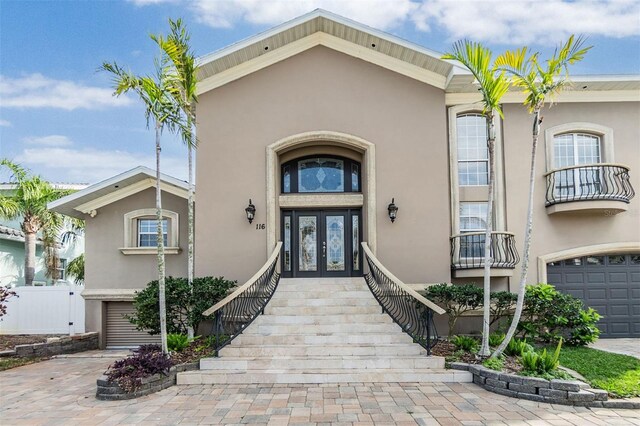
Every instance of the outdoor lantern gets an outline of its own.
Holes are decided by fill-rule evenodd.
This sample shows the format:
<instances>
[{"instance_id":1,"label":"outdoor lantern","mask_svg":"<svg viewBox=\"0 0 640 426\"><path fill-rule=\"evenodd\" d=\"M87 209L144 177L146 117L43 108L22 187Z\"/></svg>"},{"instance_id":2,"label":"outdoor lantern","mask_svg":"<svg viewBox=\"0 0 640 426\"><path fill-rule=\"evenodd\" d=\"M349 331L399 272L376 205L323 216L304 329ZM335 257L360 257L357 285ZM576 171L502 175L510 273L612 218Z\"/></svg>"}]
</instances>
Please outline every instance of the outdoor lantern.
<instances>
[{"instance_id":1,"label":"outdoor lantern","mask_svg":"<svg viewBox=\"0 0 640 426\"><path fill-rule=\"evenodd\" d=\"M394 200L396 199L392 198L392 202L388 205L388 214L390 219L392 223L395 221L397 215L398 207L395 205Z\"/></svg>"},{"instance_id":2,"label":"outdoor lantern","mask_svg":"<svg viewBox=\"0 0 640 426\"><path fill-rule=\"evenodd\" d=\"M256 207L252 204L251 198L249 201L249 205L245 208L246 215L249 222L251 224L255 216Z\"/></svg>"}]
</instances>

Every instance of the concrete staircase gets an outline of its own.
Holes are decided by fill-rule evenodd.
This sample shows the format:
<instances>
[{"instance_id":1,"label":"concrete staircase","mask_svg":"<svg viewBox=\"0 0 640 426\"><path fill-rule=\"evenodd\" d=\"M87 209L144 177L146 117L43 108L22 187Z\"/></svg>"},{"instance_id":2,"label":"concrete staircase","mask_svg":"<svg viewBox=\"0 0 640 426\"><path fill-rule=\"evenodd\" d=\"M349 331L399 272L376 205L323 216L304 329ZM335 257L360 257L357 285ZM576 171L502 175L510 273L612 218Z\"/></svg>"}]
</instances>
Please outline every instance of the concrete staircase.
<instances>
[{"instance_id":1,"label":"concrete staircase","mask_svg":"<svg viewBox=\"0 0 640 426\"><path fill-rule=\"evenodd\" d=\"M220 357L201 360L199 371L178 373L177 384L282 383L415 382L470 382L472 377L468 372L444 369L444 359L440 357L427 357L424 349L413 342L388 315L382 313L379 305L370 292L363 278L320 278L314 279L282 279L277 290L265 310L239 337L220 351Z\"/></svg>"}]
</instances>

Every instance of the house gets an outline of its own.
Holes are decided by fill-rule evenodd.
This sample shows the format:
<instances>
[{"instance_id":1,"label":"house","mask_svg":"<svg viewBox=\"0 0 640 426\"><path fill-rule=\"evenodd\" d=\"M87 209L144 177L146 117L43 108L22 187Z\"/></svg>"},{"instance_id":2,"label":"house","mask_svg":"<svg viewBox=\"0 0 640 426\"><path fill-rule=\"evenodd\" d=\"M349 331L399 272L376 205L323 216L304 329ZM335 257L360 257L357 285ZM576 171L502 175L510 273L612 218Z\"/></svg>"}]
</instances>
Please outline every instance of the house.
<instances>
[{"instance_id":1,"label":"house","mask_svg":"<svg viewBox=\"0 0 640 426\"><path fill-rule=\"evenodd\" d=\"M195 275L221 275L243 282L261 268L278 240L284 243L279 267L283 277L359 277L366 268L360 243L365 241L382 264L407 284L482 282L483 233L487 193L486 131L478 92L470 72L454 62L441 60L441 54L320 9L201 58L201 72L199 85ZM602 337L640 337L640 205L633 193L640 185L640 75L627 76L574 76L574 85L559 96L553 108L545 110L537 167L534 200L535 235L531 251L530 283L550 282L602 312ZM50 204L54 210L87 219L87 329L103 331L103 345L118 333L109 317L110 307L126 310L134 291L155 278L155 249L145 247L143 220L154 214L152 171L140 167ZM499 290L517 289L527 207L532 117L522 105L523 96L514 90L504 97L504 117L497 124L495 226L493 236L492 289ZM186 183L163 175L163 200L168 226L167 274L186 275ZM244 210L252 203L256 215L248 222Z\"/></svg>"},{"instance_id":2,"label":"house","mask_svg":"<svg viewBox=\"0 0 640 426\"><path fill-rule=\"evenodd\" d=\"M21 219L0 221L0 286L7 287L16 287L24 285L24 273L25 257L24 234L21 228ZM58 280L47 277L43 251L44 246L42 239L38 238L36 242L36 266L34 284L40 286L68 283L74 278L66 276L66 264L84 252L84 236L79 236L73 243L69 242L65 244L60 243L57 248L59 257L58 274ZM53 184L55 188L63 190L78 190L88 186L83 184ZM0 194L8 195L16 188L14 183L0 183ZM61 230L60 236L69 229Z\"/></svg>"}]
</instances>

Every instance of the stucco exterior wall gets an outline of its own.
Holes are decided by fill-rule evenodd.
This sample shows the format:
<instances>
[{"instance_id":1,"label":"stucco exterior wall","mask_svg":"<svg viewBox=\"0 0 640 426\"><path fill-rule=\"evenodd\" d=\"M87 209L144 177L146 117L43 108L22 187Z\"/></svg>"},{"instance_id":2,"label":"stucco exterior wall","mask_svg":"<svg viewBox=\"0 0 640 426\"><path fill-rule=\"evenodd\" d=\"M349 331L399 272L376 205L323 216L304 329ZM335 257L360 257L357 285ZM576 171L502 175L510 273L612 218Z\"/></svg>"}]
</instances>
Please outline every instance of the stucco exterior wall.
<instances>
[{"instance_id":1,"label":"stucco exterior wall","mask_svg":"<svg viewBox=\"0 0 640 426\"><path fill-rule=\"evenodd\" d=\"M243 281L257 271L266 259L266 230L256 230L256 223L266 223L266 147L283 138L305 132L326 130L354 135L376 145L376 168L377 256L388 268L406 282L449 281L449 237L450 221L446 111L443 91L371 64L323 47L316 47L305 52L202 95L198 107L198 131L199 139L197 176L198 188L196 248L196 275L216 274ZM385 211L393 196L399 208L398 219L392 225ZM251 197L257 210L253 225L249 225L243 211Z\"/></svg>"},{"instance_id":2,"label":"stucco exterior wall","mask_svg":"<svg viewBox=\"0 0 640 426\"><path fill-rule=\"evenodd\" d=\"M531 250L531 258L528 283L534 283L543 278L537 276L537 260L539 256L574 248L596 245L640 241L640 200L637 195L628 206L628 211L613 215L606 211L577 213L565 212L548 215L545 205L546 180L544 175L547 171L545 145L554 142L545 140L544 130L563 124L575 122L586 122L613 128L615 162L629 166L631 183L635 190L640 193L640 102L620 102L615 103L561 103L543 111L543 119L539 148L537 153L536 187L534 201L534 238ZM508 230L515 233L518 250L522 254L528 195L532 119L523 106L515 104L509 104L504 106L504 141L506 188L506 205ZM511 289L515 291L518 284L520 272L518 265L511 283ZM611 160L604 158L607 163Z\"/></svg>"},{"instance_id":3,"label":"stucco exterior wall","mask_svg":"<svg viewBox=\"0 0 640 426\"><path fill-rule=\"evenodd\" d=\"M157 255L151 254L123 255L119 249L124 246L124 214L135 210L155 207L155 188L150 188L100 208L97 215L93 218L86 216L85 271L86 282L85 286L87 290L106 289L142 289L151 281L157 279ZM187 276L187 200L168 193L162 192L162 208L178 213L179 221L178 246L183 250L178 254L165 254L166 276ZM86 331L103 331L104 302L92 300L86 304ZM101 342L104 343L104 335Z\"/></svg>"}]
</instances>

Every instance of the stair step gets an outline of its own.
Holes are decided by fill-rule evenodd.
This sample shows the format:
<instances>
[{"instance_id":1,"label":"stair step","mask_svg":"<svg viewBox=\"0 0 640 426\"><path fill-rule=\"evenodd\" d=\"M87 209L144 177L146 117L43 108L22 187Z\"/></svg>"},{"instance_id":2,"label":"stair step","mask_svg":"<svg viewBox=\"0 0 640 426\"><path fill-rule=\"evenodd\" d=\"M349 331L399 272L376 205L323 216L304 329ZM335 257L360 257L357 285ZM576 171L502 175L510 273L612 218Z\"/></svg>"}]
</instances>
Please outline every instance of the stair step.
<instances>
[{"instance_id":1,"label":"stair step","mask_svg":"<svg viewBox=\"0 0 640 426\"><path fill-rule=\"evenodd\" d=\"M415 369L444 368L444 358L440 357L412 356L383 357L375 356L336 356L314 357L298 357L283 356L279 357L254 357L232 358L223 357L219 358L205 358L200 360L200 370L233 370L237 371L252 370L265 370L282 369L285 365L287 370L340 370L344 369L351 370Z\"/></svg>"},{"instance_id":2,"label":"stair step","mask_svg":"<svg viewBox=\"0 0 640 426\"><path fill-rule=\"evenodd\" d=\"M280 307L309 307L332 306L374 306L380 309L380 305L378 303L370 294L366 297L361 298L345 297L341 299L339 298L316 299L288 298L276 297L278 290L276 292L267 306Z\"/></svg>"},{"instance_id":3,"label":"stair step","mask_svg":"<svg viewBox=\"0 0 640 426\"><path fill-rule=\"evenodd\" d=\"M344 324L350 323L355 324L390 324L394 321L387 315L378 312L374 314L351 314L347 315L343 314L329 315L307 315L303 314L297 315L273 315L267 314L259 317L254 324L261 325L321 325Z\"/></svg>"},{"instance_id":4,"label":"stair step","mask_svg":"<svg viewBox=\"0 0 640 426\"><path fill-rule=\"evenodd\" d=\"M273 294L272 300L285 299L325 300L343 300L346 298L364 298L374 300L370 291L365 289L355 290L342 290L336 291L324 290L294 291L280 291L278 290Z\"/></svg>"},{"instance_id":5,"label":"stair step","mask_svg":"<svg viewBox=\"0 0 640 426\"><path fill-rule=\"evenodd\" d=\"M287 307L283 306L277 307L268 304L265 310L265 315L296 315L300 316L309 315L347 315L370 314L379 314L382 312L379 304L367 306L318 306L296 307Z\"/></svg>"},{"instance_id":6,"label":"stair step","mask_svg":"<svg viewBox=\"0 0 640 426\"><path fill-rule=\"evenodd\" d=\"M308 334L310 335L302 334L289 335L285 334L271 335L250 334L246 333L251 329L251 325L245 333L236 338L229 347L235 347L249 345L336 345L365 344L372 345L396 343L412 343L411 337L401 332L394 333L342 334L318 335Z\"/></svg>"},{"instance_id":7,"label":"stair step","mask_svg":"<svg viewBox=\"0 0 640 426\"><path fill-rule=\"evenodd\" d=\"M281 283L278 287L278 291L287 293L292 292L315 293L319 291L326 292L349 291L370 292L370 290L364 282L358 283L323 284L319 285L310 283L302 284L285 284Z\"/></svg>"},{"instance_id":8,"label":"stair step","mask_svg":"<svg viewBox=\"0 0 640 426\"><path fill-rule=\"evenodd\" d=\"M381 324L377 323L354 323L354 322L343 324L322 324L318 325L312 324L304 325L277 325L261 324L258 321L250 326L244 331L243 335L267 335L280 334L293 335L297 334L310 335L336 334L375 333L401 333L400 327L394 323Z\"/></svg>"},{"instance_id":9,"label":"stair step","mask_svg":"<svg viewBox=\"0 0 640 426\"><path fill-rule=\"evenodd\" d=\"M416 344L357 345L353 344L349 345L258 345L254 346L244 345L238 347L232 344L224 348L220 351L220 356L233 358L242 357L262 357L269 356L273 357L282 356L343 356L348 355L371 356L395 356L418 355L426 355L426 350Z\"/></svg>"},{"instance_id":10,"label":"stair step","mask_svg":"<svg viewBox=\"0 0 640 426\"><path fill-rule=\"evenodd\" d=\"M401 383L411 382L430 383L468 383L472 381L472 374L466 371L438 369L409 370L405 369L337 370L295 370L275 369L273 370L219 371L193 371L178 373L177 378L177 385L224 384L263 384L267 383L280 384L360 383L378 383L382 382Z\"/></svg>"}]
</instances>

